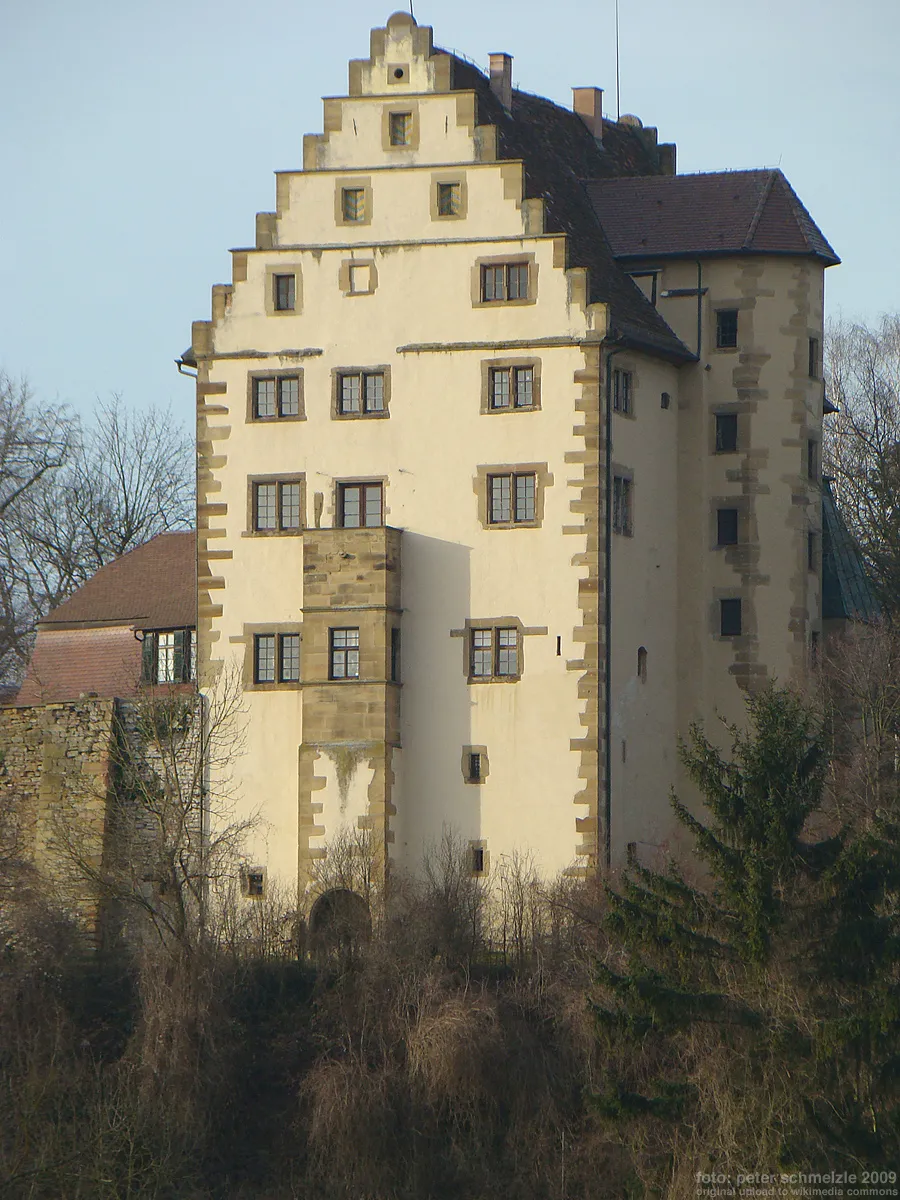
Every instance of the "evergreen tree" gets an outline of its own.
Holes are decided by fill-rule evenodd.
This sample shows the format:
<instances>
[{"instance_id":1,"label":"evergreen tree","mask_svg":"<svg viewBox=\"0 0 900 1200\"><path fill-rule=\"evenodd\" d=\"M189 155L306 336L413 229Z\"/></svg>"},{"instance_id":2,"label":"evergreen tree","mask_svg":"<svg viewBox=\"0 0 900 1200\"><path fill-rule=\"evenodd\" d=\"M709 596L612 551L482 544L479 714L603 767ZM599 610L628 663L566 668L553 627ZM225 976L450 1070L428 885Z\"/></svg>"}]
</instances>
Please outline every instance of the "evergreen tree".
<instances>
[{"instance_id":1,"label":"evergreen tree","mask_svg":"<svg viewBox=\"0 0 900 1200\"><path fill-rule=\"evenodd\" d=\"M609 889L609 955L597 970L601 996L594 1008L613 1071L594 1103L607 1118L652 1118L670 1123L668 1134L655 1130L658 1148L686 1142L711 1147L712 1160L759 1149L760 1139L785 1163L821 1163L825 1154L855 1163L894 1163L900 1148L896 1083L900 1066L900 995L897 988L900 879L900 826L884 813L861 828L847 828L815 840L810 834L812 824L824 825L826 750L818 721L790 690L771 687L748 699L748 731L731 726L732 752L726 759L695 726L681 751L682 762L705 801L703 819L672 794L675 816L692 837L697 862L690 878L673 862L661 873L642 866L632 851L620 886ZM716 1063L727 1077L718 1091L709 1084ZM724 1108L729 1106L730 1142L720 1134Z\"/></svg>"}]
</instances>

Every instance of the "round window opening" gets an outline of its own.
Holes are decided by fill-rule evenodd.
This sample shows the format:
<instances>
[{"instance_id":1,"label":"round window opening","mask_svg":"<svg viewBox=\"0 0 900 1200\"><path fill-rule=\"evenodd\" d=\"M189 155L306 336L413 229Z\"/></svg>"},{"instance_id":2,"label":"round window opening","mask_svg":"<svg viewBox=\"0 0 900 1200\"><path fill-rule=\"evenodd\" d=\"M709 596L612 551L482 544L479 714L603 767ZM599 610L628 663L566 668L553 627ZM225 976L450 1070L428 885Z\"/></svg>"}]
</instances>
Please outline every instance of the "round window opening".
<instances>
[{"instance_id":1,"label":"round window opening","mask_svg":"<svg viewBox=\"0 0 900 1200\"><path fill-rule=\"evenodd\" d=\"M404 75L404 69L399 67L394 70L393 74L395 79L402 79Z\"/></svg>"}]
</instances>

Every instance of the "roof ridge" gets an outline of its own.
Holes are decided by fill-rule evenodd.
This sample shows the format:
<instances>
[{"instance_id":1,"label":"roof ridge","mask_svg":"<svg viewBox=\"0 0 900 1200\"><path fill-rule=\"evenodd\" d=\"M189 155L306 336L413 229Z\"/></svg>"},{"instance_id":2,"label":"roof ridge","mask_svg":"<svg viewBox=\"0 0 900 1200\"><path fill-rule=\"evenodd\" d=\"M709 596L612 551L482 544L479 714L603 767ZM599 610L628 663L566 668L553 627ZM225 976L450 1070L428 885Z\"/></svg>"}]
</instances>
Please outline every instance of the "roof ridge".
<instances>
[{"instance_id":1,"label":"roof ridge","mask_svg":"<svg viewBox=\"0 0 900 1200\"><path fill-rule=\"evenodd\" d=\"M750 249L764 211L775 184L778 173L777 169L771 169L768 173L768 177L763 187L754 213L742 244L742 249Z\"/></svg>"}]
</instances>

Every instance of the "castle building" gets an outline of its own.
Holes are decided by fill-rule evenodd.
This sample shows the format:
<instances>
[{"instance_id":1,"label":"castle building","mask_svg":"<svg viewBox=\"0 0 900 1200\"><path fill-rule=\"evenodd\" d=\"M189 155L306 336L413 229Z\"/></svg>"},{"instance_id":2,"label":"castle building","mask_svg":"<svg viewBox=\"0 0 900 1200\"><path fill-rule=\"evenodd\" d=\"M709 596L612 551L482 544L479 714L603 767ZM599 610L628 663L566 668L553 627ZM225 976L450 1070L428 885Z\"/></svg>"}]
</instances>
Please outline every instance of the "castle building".
<instances>
[{"instance_id":1,"label":"castle building","mask_svg":"<svg viewBox=\"0 0 900 1200\"><path fill-rule=\"evenodd\" d=\"M253 872L309 885L314 865L343 828L371 830L381 868L415 871L425 849L450 829L469 848L471 871L489 875L501 857L525 849L545 875L620 863L630 842L649 853L673 844L668 791L680 782L676 743L694 720L743 719L745 695L771 680L803 682L821 625L821 483L823 275L837 257L779 170L677 176L674 149L634 118L604 119L599 88L574 88L572 110L513 88L511 57L492 53L488 74L432 45L432 32L401 12L371 34L370 57L350 62L348 94L324 100L324 133L304 138L302 168L277 173L275 212L257 214L255 245L233 251L233 282L212 288L212 320L197 322L182 364L197 369L199 680L209 693L237 672L244 684L246 743L230 765L246 811L261 814Z\"/></svg>"}]
</instances>

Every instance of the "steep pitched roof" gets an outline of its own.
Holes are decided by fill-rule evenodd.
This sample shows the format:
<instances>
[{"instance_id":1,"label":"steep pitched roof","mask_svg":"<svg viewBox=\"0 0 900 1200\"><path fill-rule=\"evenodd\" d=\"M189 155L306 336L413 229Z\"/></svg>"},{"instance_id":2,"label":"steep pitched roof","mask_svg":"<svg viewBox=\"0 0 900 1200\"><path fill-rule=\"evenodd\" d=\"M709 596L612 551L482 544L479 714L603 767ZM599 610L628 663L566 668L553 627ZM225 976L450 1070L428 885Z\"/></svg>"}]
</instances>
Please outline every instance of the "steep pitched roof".
<instances>
[{"instance_id":1,"label":"steep pitched roof","mask_svg":"<svg viewBox=\"0 0 900 1200\"><path fill-rule=\"evenodd\" d=\"M822 584L822 614L825 619L848 619L868 622L880 618L881 610L873 594L858 545L848 530L836 504L829 480L823 478L822 507L822 541L823 561Z\"/></svg>"},{"instance_id":2,"label":"steep pitched roof","mask_svg":"<svg viewBox=\"0 0 900 1200\"><path fill-rule=\"evenodd\" d=\"M830 265L840 261L781 171L776 169L596 180L587 185L591 201L617 258L721 254L801 255L815 257Z\"/></svg>"},{"instance_id":3,"label":"steep pitched roof","mask_svg":"<svg viewBox=\"0 0 900 1200\"><path fill-rule=\"evenodd\" d=\"M162 534L102 568L72 596L47 615L41 623L41 629L82 624L131 624L144 629L193 627L196 623L195 531Z\"/></svg>"},{"instance_id":4,"label":"steep pitched roof","mask_svg":"<svg viewBox=\"0 0 900 1200\"><path fill-rule=\"evenodd\" d=\"M567 234L568 266L588 268L589 301L609 303L611 310L611 336L682 363L695 357L674 333L633 281L619 268L593 209L583 180L600 178L620 170L660 169L649 144L637 131L618 126L606 149L600 147L578 115L542 97L513 90L511 112L507 112L492 91L488 80L476 67L458 58L453 58L453 87L477 92L478 122L494 124L498 137L498 157L509 160L521 159L525 167L525 197L544 199L546 231Z\"/></svg>"}]
</instances>

